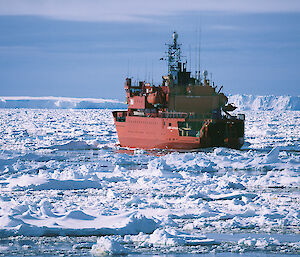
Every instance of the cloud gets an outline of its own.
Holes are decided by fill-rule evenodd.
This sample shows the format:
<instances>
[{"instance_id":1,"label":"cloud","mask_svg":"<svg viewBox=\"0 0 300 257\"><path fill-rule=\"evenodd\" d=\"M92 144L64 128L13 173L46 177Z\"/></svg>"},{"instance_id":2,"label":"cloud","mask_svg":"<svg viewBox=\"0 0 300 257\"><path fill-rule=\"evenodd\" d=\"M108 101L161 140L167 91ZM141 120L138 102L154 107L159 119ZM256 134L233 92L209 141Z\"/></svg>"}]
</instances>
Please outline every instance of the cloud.
<instances>
[{"instance_id":1,"label":"cloud","mask_svg":"<svg viewBox=\"0 0 300 257\"><path fill-rule=\"evenodd\" d=\"M181 12L198 11L215 11L219 12L250 13L294 12L300 12L300 0L208 0L150 0L152 1L144 0L37 0L0 0L0 15L34 15L47 17L55 19L65 20L86 21L118 21L133 22L142 21L140 22L157 21L157 16L173 15Z\"/></svg>"}]
</instances>

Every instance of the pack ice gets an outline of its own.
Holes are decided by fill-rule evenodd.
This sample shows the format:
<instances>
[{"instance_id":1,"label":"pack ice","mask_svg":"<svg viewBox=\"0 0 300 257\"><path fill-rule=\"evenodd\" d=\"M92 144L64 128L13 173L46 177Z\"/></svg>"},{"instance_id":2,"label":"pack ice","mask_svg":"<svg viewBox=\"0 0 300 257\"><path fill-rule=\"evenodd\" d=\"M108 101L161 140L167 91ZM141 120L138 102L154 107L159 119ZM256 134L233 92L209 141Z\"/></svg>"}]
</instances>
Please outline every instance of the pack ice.
<instances>
[{"instance_id":1,"label":"pack ice","mask_svg":"<svg viewBox=\"0 0 300 257\"><path fill-rule=\"evenodd\" d=\"M246 143L241 151L222 148L206 149L192 152L148 151L137 149L124 149L119 147L110 109L0 109L0 239L0 249L5 257L13 248L3 242L9 240L19 240L24 237L42 241L45 236L57 236L50 240L72 240L72 235L78 238L85 237L70 250L94 255L125 254L136 252L178 253L229 252L257 251L299 254L299 217L299 179L300 157L299 153L300 131L300 112L286 108L279 110L245 109L246 119ZM20 255L26 247L21 246L16 250ZM234 239L225 236L234 233ZM92 242L86 246L87 241Z\"/></svg>"}]
</instances>

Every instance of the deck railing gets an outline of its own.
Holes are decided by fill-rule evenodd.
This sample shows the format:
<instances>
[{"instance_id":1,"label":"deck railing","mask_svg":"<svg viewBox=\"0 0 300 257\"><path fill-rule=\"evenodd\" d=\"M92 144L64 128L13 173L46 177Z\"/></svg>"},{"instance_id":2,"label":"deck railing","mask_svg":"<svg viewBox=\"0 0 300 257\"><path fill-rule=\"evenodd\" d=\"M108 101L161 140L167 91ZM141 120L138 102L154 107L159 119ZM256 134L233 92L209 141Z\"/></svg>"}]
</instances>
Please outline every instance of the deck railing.
<instances>
[{"instance_id":1,"label":"deck railing","mask_svg":"<svg viewBox=\"0 0 300 257\"><path fill-rule=\"evenodd\" d=\"M141 112L143 111L128 113L128 111L115 111L114 110L113 115L118 121L125 121L127 115L128 116L151 117L152 118L182 118L192 120L216 119L224 119L241 120L245 120L245 116L243 114L239 114L236 116L231 115L227 114L228 115L217 116L213 114L209 113L203 114L188 113L182 112L161 112L155 113Z\"/></svg>"}]
</instances>

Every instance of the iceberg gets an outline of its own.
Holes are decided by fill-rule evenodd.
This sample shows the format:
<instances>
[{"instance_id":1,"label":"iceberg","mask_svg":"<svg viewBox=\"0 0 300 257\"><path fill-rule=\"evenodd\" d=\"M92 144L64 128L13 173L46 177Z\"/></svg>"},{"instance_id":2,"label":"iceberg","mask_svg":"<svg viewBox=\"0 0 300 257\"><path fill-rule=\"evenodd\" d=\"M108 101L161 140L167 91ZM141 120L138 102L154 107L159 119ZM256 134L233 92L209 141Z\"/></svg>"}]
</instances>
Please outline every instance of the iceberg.
<instances>
[{"instance_id":1,"label":"iceberg","mask_svg":"<svg viewBox=\"0 0 300 257\"><path fill-rule=\"evenodd\" d=\"M82 98L60 97L55 97L51 96L43 97L16 96L0 96L0 108L18 108L41 109L119 109L126 108L126 104L118 100L111 99L93 98Z\"/></svg>"},{"instance_id":2,"label":"iceberg","mask_svg":"<svg viewBox=\"0 0 300 257\"><path fill-rule=\"evenodd\" d=\"M238 95L230 95L229 97L229 101L230 103L234 103L238 108L238 110L278 110L276 111L283 110L281 111L288 110L300 110L300 96L282 96L268 95L264 96L252 95L247 95L241 94L243 95L236 94Z\"/></svg>"}]
</instances>

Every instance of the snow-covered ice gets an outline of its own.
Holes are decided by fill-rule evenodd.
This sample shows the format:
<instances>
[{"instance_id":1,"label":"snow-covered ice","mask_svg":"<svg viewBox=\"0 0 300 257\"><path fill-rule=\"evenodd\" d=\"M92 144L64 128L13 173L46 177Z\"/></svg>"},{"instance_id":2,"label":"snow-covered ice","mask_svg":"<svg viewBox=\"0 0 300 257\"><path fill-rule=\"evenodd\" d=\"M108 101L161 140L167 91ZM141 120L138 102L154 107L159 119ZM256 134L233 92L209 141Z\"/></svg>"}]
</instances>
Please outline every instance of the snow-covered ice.
<instances>
[{"instance_id":1,"label":"snow-covered ice","mask_svg":"<svg viewBox=\"0 0 300 257\"><path fill-rule=\"evenodd\" d=\"M52 254L102 255L141 253L189 253L234 252L300 253L299 171L300 165L299 145L300 141L300 112L296 110L246 110L246 143L242 150L216 148L190 152L133 150L120 148L110 109L8 109L0 109L0 257L13 252L17 255L28 253L39 255Z\"/></svg>"}]
</instances>

